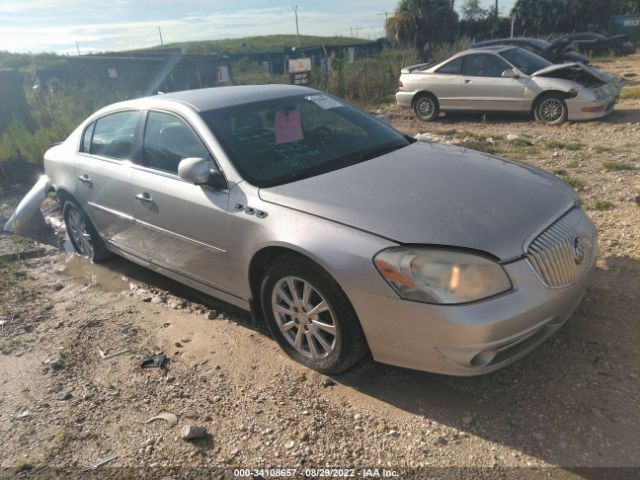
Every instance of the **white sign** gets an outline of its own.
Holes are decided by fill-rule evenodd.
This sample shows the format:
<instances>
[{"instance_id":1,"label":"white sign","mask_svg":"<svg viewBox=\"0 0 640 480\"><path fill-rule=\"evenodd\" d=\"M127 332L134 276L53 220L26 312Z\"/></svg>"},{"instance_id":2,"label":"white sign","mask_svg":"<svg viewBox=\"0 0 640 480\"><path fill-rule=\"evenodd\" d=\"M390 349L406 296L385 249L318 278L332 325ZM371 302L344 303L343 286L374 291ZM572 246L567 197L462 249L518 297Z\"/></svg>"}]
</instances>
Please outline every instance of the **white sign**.
<instances>
[{"instance_id":1,"label":"white sign","mask_svg":"<svg viewBox=\"0 0 640 480\"><path fill-rule=\"evenodd\" d=\"M307 72L311 71L311 58L302 58L298 59L289 59L289 73Z\"/></svg>"},{"instance_id":2,"label":"white sign","mask_svg":"<svg viewBox=\"0 0 640 480\"><path fill-rule=\"evenodd\" d=\"M116 69L114 68L108 68L108 74L109 78L115 79L118 78L118 73Z\"/></svg>"},{"instance_id":3,"label":"white sign","mask_svg":"<svg viewBox=\"0 0 640 480\"><path fill-rule=\"evenodd\" d=\"M230 82L230 78L228 66L219 66L217 70L217 82L220 83L226 83Z\"/></svg>"}]
</instances>

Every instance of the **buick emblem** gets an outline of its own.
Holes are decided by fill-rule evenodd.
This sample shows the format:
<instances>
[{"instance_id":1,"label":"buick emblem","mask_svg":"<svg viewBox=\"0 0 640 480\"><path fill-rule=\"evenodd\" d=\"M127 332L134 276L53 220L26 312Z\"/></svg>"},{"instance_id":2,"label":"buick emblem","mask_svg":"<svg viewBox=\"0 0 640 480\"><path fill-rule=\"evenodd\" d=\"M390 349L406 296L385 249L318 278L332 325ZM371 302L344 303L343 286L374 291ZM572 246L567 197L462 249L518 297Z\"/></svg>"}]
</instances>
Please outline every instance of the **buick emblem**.
<instances>
[{"instance_id":1,"label":"buick emblem","mask_svg":"<svg viewBox=\"0 0 640 480\"><path fill-rule=\"evenodd\" d=\"M585 256L585 251L583 243L579 237L575 237L573 244L573 253L575 264L579 265L583 263Z\"/></svg>"}]
</instances>

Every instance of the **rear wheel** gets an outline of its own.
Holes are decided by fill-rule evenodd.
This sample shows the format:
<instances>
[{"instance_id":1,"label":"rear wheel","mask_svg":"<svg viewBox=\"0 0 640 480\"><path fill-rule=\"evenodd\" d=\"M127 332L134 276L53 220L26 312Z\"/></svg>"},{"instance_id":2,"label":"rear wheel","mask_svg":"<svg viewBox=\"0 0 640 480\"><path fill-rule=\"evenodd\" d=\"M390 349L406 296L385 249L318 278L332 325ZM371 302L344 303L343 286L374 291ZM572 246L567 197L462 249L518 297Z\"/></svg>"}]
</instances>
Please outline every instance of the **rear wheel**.
<instances>
[{"instance_id":1,"label":"rear wheel","mask_svg":"<svg viewBox=\"0 0 640 480\"><path fill-rule=\"evenodd\" d=\"M557 94L549 94L542 97L537 103L534 112L536 119L541 122L551 125L559 125L567 121L568 114L568 110L563 97Z\"/></svg>"},{"instance_id":2,"label":"rear wheel","mask_svg":"<svg viewBox=\"0 0 640 480\"><path fill-rule=\"evenodd\" d=\"M321 268L312 262L297 256L284 256L279 259L268 269L261 286L261 302L267 324L274 338L285 352L295 360L322 373L333 374L343 372L359 361L367 351L365 338L356 315L349 301L336 282Z\"/></svg>"},{"instance_id":3,"label":"rear wheel","mask_svg":"<svg viewBox=\"0 0 640 480\"><path fill-rule=\"evenodd\" d=\"M92 261L99 262L107 258L109 254L103 242L92 223L81 208L73 201L67 200L64 205L63 210L63 215L68 236L71 243L74 249L78 254L87 258Z\"/></svg>"},{"instance_id":4,"label":"rear wheel","mask_svg":"<svg viewBox=\"0 0 640 480\"><path fill-rule=\"evenodd\" d=\"M414 111L417 117L424 121L433 121L437 119L440 113L439 104L436 98L432 94L424 93L418 96L414 101L413 105Z\"/></svg>"}]
</instances>

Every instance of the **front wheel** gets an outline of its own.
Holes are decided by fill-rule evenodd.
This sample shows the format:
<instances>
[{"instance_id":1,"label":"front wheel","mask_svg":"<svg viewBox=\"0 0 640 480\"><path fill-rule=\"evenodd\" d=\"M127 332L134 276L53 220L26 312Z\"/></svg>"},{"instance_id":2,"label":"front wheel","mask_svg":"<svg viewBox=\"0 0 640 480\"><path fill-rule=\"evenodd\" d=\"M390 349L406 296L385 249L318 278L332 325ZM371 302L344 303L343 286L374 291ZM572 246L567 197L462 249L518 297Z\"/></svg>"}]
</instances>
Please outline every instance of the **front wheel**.
<instances>
[{"instance_id":1,"label":"front wheel","mask_svg":"<svg viewBox=\"0 0 640 480\"><path fill-rule=\"evenodd\" d=\"M568 115L568 111L566 103L560 95L552 94L543 96L538 102L534 111L536 120L549 125L559 125L567 121Z\"/></svg>"},{"instance_id":2,"label":"front wheel","mask_svg":"<svg viewBox=\"0 0 640 480\"><path fill-rule=\"evenodd\" d=\"M359 361L367 351L366 341L357 317L347 297L335 281L321 268L312 262L297 256L285 256L277 260L268 270L262 282L261 291L261 302L267 324L274 338L283 350L296 361L325 374L335 374L343 372Z\"/></svg>"},{"instance_id":3,"label":"front wheel","mask_svg":"<svg viewBox=\"0 0 640 480\"><path fill-rule=\"evenodd\" d=\"M67 200L64 205L63 213L66 229L69 239L74 249L78 254L87 258L92 261L99 262L107 258L109 254L101 238L93 225L82 209L74 202Z\"/></svg>"}]
</instances>

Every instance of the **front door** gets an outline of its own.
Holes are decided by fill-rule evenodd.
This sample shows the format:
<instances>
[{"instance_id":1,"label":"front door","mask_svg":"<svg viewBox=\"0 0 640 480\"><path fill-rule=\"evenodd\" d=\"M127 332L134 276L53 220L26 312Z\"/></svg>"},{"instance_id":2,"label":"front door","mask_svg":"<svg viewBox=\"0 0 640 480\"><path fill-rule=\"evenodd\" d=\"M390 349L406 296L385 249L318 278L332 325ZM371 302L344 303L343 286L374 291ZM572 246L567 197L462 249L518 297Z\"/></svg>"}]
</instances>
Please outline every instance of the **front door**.
<instances>
[{"instance_id":1,"label":"front door","mask_svg":"<svg viewBox=\"0 0 640 480\"><path fill-rule=\"evenodd\" d=\"M177 174L179 161L192 157L213 159L206 147L186 121L170 113L149 111L144 130L142 165L135 165L132 180L133 185L134 213L148 260L152 263L223 291L227 291L229 266L228 243L228 223L227 212L229 195L227 190L218 190L185 182Z\"/></svg>"},{"instance_id":2,"label":"front door","mask_svg":"<svg viewBox=\"0 0 640 480\"><path fill-rule=\"evenodd\" d=\"M74 194L104 240L130 253L139 254L140 249L133 222L133 203L131 192L132 165L130 160L135 153L138 141L137 133L142 113L138 111L124 111L109 114L96 120L85 129L75 161L75 178L76 186Z\"/></svg>"},{"instance_id":3,"label":"front door","mask_svg":"<svg viewBox=\"0 0 640 480\"><path fill-rule=\"evenodd\" d=\"M526 88L523 79L509 78L502 78L502 73L512 68L509 64L496 55L484 54L472 54L465 56L464 68L460 90L460 105L466 110L473 110L489 112L494 111L509 111L518 112L527 111L529 107L525 99Z\"/></svg>"}]
</instances>

